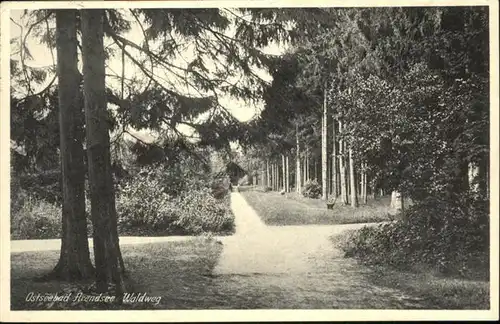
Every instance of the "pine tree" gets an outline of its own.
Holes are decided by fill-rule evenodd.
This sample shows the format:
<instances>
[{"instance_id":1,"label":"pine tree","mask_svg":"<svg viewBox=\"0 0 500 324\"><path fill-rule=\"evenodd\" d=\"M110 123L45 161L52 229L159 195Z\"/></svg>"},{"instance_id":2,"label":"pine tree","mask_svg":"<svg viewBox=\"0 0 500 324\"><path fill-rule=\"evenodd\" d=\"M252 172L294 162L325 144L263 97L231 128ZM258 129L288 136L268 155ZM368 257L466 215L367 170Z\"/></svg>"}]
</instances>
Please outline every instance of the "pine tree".
<instances>
[{"instance_id":1,"label":"pine tree","mask_svg":"<svg viewBox=\"0 0 500 324\"><path fill-rule=\"evenodd\" d=\"M54 270L49 276L54 276L68 280L86 279L94 275L94 269L90 261L85 208L85 190L84 186L85 174L83 142L84 138L84 118L80 88L80 75L78 69L77 42L77 10L56 10L56 36L59 109L60 144L62 177L62 230L60 258Z\"/></svg>"},{"instance_id":2,"label":"pine tree","mask_svg":"<svg viewBox=\"0 0 500 324\"><path fill-rule=\"evenodd\" d=\"M104 36L104 10L98 9L81 10L83 71L87 143L87 150L89 165L89 172L91 211L92 220L94 231L93 235L96 273L96 284L98 292L107 292L110 284L115 285L117 295L121 296L125 289L123 260L121 254L117 229L117 215L116 211L114 187L111 169L109 127L106 108L105 61L103 40Z\"/></svg>"}]
</instances>

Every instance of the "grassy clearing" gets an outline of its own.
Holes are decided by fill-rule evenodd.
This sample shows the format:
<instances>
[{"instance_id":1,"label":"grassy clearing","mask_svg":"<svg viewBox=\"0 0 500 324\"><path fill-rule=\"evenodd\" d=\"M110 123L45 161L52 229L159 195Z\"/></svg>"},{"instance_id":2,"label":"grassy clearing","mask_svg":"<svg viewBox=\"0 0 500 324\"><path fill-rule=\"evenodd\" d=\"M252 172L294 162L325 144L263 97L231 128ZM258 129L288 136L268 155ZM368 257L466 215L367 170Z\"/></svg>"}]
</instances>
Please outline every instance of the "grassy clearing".
<instances>
[{"instance_id":1,"label":"grassy clearing","mask_svg":"<svg viewBox=\"0 0 500 324\"><path fill-rule=\"evenodd\" d=\"M338 201L332 210L328 210L325 202L319 199L313 199L301 197L295 193L288 193L284 195L274 192L243 191L242 194L248 202L267 225L311 225L316 224L320 225L362 223L386 221L391 220L389 204L390 197L384 197L379 200L370 199L366 205L362 205L358 208L353 208L349 206L341 206Z\"/></svg>"},{"instance_id":2,"label":"grassy clearing","mask_svg":"<svg viewBox=\"0 0 500 324\"><path fill-rule=\"evenodd\" d=\"M187 241L122 246L122 251L129 278L127 283L132 293L145 293L149 296L162 296L159 304L143 303L116 306L116 309L186 309L203 308L207 293L207 283L212 279L208 276L216 263L222 247L213 240L201 238ZM57 262L59 255L59 251L46 251L42 252L28 252L11 254L11 310L78 309L99 309L99 303L78 303L74 304L62 302L51 305L47 302L29 302L25 300L28 293L55 293L72 292L71 301L82 286L89 285L88 281L72 284L57 281L45 282L37 282L33 279L49 272Z\"/></svg>"}]
</instances>

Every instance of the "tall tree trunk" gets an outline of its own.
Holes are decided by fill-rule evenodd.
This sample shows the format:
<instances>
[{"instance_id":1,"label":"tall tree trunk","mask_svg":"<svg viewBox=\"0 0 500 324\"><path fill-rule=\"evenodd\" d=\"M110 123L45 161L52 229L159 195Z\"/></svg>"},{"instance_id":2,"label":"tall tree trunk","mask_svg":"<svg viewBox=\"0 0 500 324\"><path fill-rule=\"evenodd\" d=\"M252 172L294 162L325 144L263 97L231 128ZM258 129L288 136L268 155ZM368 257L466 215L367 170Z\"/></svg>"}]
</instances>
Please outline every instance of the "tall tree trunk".
<instances>
[{"instance_id":1,"label":"tall tree trunk","mask_svg":"<svg viewBox=\"0 0 500 324\"><path fill-rule=\"evenodd\" d=\"M289 157L287 154L286 159L286 187L285 191L288 192L290 192L290 178L289 161Z\"/></svg>"},{"instance_id":2,"label":"tall tree trunk","mask_svg":"<svg viewBox=\"0 0 500 324\"><path fill-rule=\"evenodd\" d=\"M273 191L275 191L275 166L273 161L271 168L272 184L271 186Z\"/></svg>"},{"instance_id":3,"label":"tall tree trunk","mask_svg":"<svg viewBox=\"0 0 500 324\"><path fill-rule=\"evenodd\" d=\"M277 164L273 163L273 190L275 191L277 190L277 186L276 175L277 174L276 165Z\"/></svg>"},{"instance_id":4,"label":"tall tree trunk","mask_svg":"<svg viewBox=\"0 0 500 324\"><path fill-rule=\"evenodd\" d=\"M337 147L336 142L336 125L335 120L333 120L332 127L333 130L332 135L332 172L331 170L332 176L332 184L331 184L333 197L336 198L338 195L337 173L337 155L336 151Z\"/></svg>"},{"instance_id":5,"label":"tall tree trunk","mask_svg":"<svg viewBox=\"0 0 500 324\"><path fill-rule=\"evenodd\" d=\"M316 160L314 158L313 163L314 176L313 179L317 180L319 179L318 174L318 164Z\"/></svg>"},{"instance_id":6,"label":"tall tree trunk","mask_svg":"<svg viewBox=\"0 0 500 324\"><path fill-rule=\"evenodd\" d=\"M305 158L304 156L303 167L303 183L305 184L308 180L308 164L307 152Z\"/></svg>"},{"instance_id":7,"label":"tall tree trunk","mask_svg":"<svg viewBox=\"0 0 500 324\"><path fill-rule=\"evenodd\" d=\"M366 165L363 161L361 164L360 175L360 197L363 204L367 204L367 182L366 169Z\"/></svg>"},{"instance_id":8,"label":"tall tree trunk","mask_svg":"<svg viewBox=\"0 0 500 324\"><path fill-rule=\"evenodd\" d=\"M275 165L276 171L276 190L279 191L280 189L281 184L280 183L280 170L279 163L276 163L276 167Z\"/></svg>"},{"instance_id":9,"label":"tall tree trunk","mask_svg":"<svg viewBox=\"0 0 500 324\"><path fill-rule=\"evenodd\" d=\"M310 181L310 168L309 153L309 149L306 145L306 152L304 164L304 182L307 182L309 179Z\"/></svg>"},{"instance_id":10,"label":"tall tree trunk","mask_svg":"<svg viewBox=\"0 0 500 324\"><path fill-rule=\"evenodd\" d=\"M363 165L363 171L362 175L363 179L363 193L362 191L363 199L363 203L366 204L367 204L368 189L367 191L368 184L367 179L367 174L366 170L367 166L365 162Z\"/></svg>"},{"instance_id":11,"label":"tall tree trunk","mask_svg":"<svg viewBox=\"0 0 500 324\"><path fill-rule=\"evenodd\" d=\"M298 123L296 126L296 192L300 195L302 191L301 186L301 171L300 152L300 144L299 140Z\"/></svg>"},{"instance_id":12,"label":"tall tree trunk","mask_svg":"<svg viewBox=\"0 0 500 324\"><path fill-rule=\"evenodd\" d=\"M279 187L278 176L279 178L278 167L276 163L275 161L274 166L274 190L277 191L278 191Z\"/></svg>"},{"instance_id":13,"label":"tall tree trunk","mask_svg":"<svg viewBox=\"0 0 500 324\"><path fill-rule=\"evenodd\" d=\"M282 181L283 191L287 192L286 191L286 186L287 188L286 179L287 178L286 171L286 163L285 156L286 155L282 154Z\"/></svg>"},{"instance_id":14,"label":"tall tree trunk","mask_svg":"<svg viewBox=\"0 0 500 324\"><path fill-rule=\"evenodd\" d=\"M346 175L346 166L344 148L344 142L341 138L339 141L339 157L340 179L341 191L342 203L345 205L349 204L348 203L347 180ZM342 123L339 119L339 133L343 132L342 131Z\"/></svg>"},{"instance_id":15,"label":"tall tree trunk","mask_svg":"<svg viewBox=\"0 0 500 324\"><path fill-rule=\"evenodd\" d=\"M106 292L110 284L114 284L117 296L121 296L125 289L123 276L125 271L120 249L117 228L117 218L113 180L111 170L109 126L105 93L105 59L103 41L104 35L103 30L104 10L100 9L81 10L82 45L86 126L88 163L91 200L91 212L94 231L93 237L96 273L96 284L98 292Z\"/></svg>"},{"instance_id":16,"label":"tall tree trunk","mask_svg":"<svg viewBox=\"0 0 500 324\"><path fill-rule=\"evenodd\" d=\"M321 167L322 187L322 199L326 201L328 198L328 144L327 146L328 140L328 134L327 130L328 128L327 93L327 84L325 81L324 94L323 110L322 127L322 152L321 156L322 158L321 163L322 163Z\"/></svg>"},{"instance_id":17,"label":"tall tree trunk","mask_svg":"<svg viewBox=\"0 0 500 324\"><path fill-rule=\"evenodd\" d=\"M76 10L56 10L56 36L59 109L60 146L62 177L62 230L60 258L56 266L49 276L69 280L76 280L93 277L94 269L90 260L87 227L85 207L85 174L83 140L84 136L84 117L80 87L80 77L78 69L76 21L77 22Z\"/></svg>"},{"instance_id":18,"label":"tall tree trunk","mask_svg":"<svg viewBox=\"0 0 500 324\"><path fill-rule=\"evenodd\" d=\"M357 179L359 184L358 185L359 193L358 191L358 196L361 201L363 201L363 179L363 167L361 163L358 174L357 175Z\"/></svg>"},{"instance_id":19,"label":"tall tree trunk","mask_svg":"<svg viewBox=\"0 0 500 324\"><path fill-rule=\"evenodd\" d=\"M269 162L270 161L266 160L266 185L267 187L271 187L270 178L270 173Z\"/></svg>"},{"instance_id":20,"label":"tall tree trunk","mask_svg":"<svg viewBox=\"0 0 500 324\"><path fill-rule=\"evenodd\" d=\"M274 189L274 164L271 160L270 165L270 186L273 191Z\"/></svg>"},{"instance_id":21,"label":"tall tree trunk","mask_svg":"<svg viewBox=\"0 0 500 324\"><path fill-rule=\"evenodd\" d=\"M274 163L272 163L271 166L271 187L274 192L275 189L275 170Z\"/></svg>"},{"instance_id":22,"label":"tall tree trunk","mask_svg":"<svg viewBox=\"0 0 500 324\"><path fill-rule=\"evenodd\" d=\"M356 186L355 175L355 170L354 165L352 148L349 147L349 171L350 177L351 197L351 206L354 207L358 207L358 203Z\"/></svg>"}]
</instances>

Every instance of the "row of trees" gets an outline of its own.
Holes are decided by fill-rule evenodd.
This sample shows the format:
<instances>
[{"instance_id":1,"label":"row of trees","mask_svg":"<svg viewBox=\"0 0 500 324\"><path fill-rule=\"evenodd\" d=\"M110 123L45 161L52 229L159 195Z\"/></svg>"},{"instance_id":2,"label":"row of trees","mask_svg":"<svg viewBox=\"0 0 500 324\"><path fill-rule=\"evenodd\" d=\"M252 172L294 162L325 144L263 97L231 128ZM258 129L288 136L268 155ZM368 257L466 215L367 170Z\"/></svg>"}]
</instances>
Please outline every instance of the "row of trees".
<instances>
[{"instance_id":1,"label":"row of trees","mask_svg":"<svg viewBox=\"0 0 500 324\"><path fill-rule=\"evenodd\" d=\"M374 193L379 189L398 192L417 201L433 195L452 198L472 188L480 195L487 195L489 93L488 88L488 12L484 7L448 7L444 8L410 8L226 9L40 10L26 13L31 18L27 34L32 31L51 48L57 49L57 70L32 68L25 62L29 54L25 36L12 42L19 44L18 59L11 58L11 117L12 141L24 149L26 157L15 155L27 168L53 166L58 163L49 157L60 155L63 184L63 234L60 260L54 272L58 277L73 279L92 276L95 270L99 291L105 291L111 283L123 291L124 267L118 243L111 162L112 147L120 141L110 139L110 130L120 136L131 133L130 129L155 131L161 137L176 138L178 143L195 142L199 145L228 150L230 141L237 141L261 162L263 173L274 180L274 187L300 190L304 181L316 178L322 183L323 198L340 195L345 203L357 204L357 191ZM239 123L220 102L223 93L250 102L265 99L265 108L258 119L248 124ZM95 259L95 269L91 266L85 228L84 193L86 177L90 187ZM292 49L280 58L264 54L259 48L286 40ZM106 63L121 56L122 70L120 75L109 73ZM256 67L268 69L274 79L269 85L256 74ZM125 36L134 27L144 35L140 45ZM177 63L185 50L195 54L185 65ZM193 139L177 130L180 124L194 129ZM129 77L124 70L128 63L135 67L137 75ZM47 81L49 85L36 93L33 85ZM273 177L264 167L274 165ZM84 63L80 71L79 57ZM208 61L216 62L209 68Z\"/></svg>"},{"instance_id":2,"label":"row of trees","mask_svg":"<svg viewBox=\"0 0 500 324\"><path fill-rule=\"evenodd\" d=\"M310 160L315 167L321 160L321 175L313 174L322 185L322 199L339 196L343 203L358 206L358 193L365 202L367 193L392 192L395 197L409 197L418 202L430 196L452 197L460 200L459 195L470 190L482 197L487 196L489 149L489 123L488 12L486 7L452 7L446 8L405 8L325 9L323 14L331 18L322 27L304 37L300 37L289 52L277 63L273 75L273 83L265 93L266 107L254 127L269 130L280 143L261 140L262 165L280 165L281 155L295 157L296 167L293 184L300 193L304 180L309 178Z\"/></svg>"}]
</instances>

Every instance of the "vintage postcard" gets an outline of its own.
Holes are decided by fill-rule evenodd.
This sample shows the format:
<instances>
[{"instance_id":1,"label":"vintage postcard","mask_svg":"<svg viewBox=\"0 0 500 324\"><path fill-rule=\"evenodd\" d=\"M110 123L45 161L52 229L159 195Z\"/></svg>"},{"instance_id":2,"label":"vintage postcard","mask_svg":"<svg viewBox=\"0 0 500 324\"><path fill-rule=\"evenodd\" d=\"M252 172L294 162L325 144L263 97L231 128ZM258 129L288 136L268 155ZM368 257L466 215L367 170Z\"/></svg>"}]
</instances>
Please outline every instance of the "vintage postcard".
<instances>
[{"instance_id":1,"label":"vintage postcard","mask_svg":"<svg viewBox=\"0 0 500 324\"><path fill-rule=\"evenodd\" d=\"M155 1L7 2L1 4L1 283L1 320L18 322L101 321L216 321L487 320L498 319L498 3L494 1L285 1Z\"/></svg>"}]
</instances>

